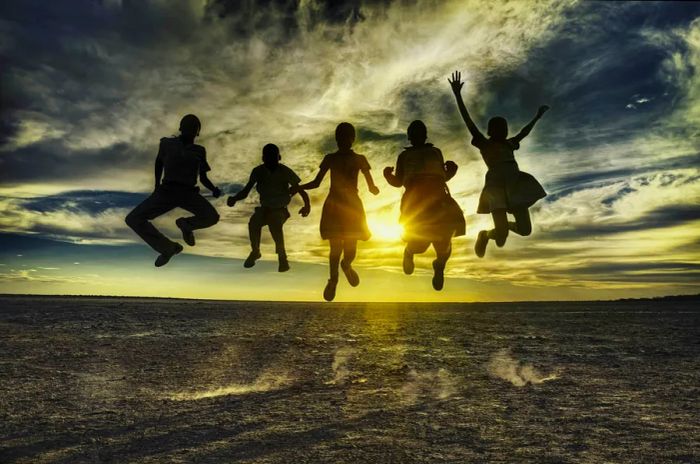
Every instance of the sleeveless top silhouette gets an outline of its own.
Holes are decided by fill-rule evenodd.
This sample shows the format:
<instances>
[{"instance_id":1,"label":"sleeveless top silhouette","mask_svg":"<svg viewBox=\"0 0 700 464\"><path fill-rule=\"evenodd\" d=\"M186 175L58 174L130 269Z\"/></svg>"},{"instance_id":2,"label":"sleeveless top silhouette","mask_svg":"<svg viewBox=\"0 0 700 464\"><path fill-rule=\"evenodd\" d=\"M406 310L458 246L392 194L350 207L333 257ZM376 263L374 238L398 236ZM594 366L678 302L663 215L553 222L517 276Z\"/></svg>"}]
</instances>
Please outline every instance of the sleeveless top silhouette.
<instances>
[{"instance_id":1,"label":"sleeveless top silhouette","mask_svg":"<svg viewBox=\"0 0 700 464\"><path fill-rule=\"evenodd\" d=\"M356 153L351 150L339 151L327 154L320 165L321 169L329 169L331 182L329 192L323 206L320 227L320 231L322 239L343 239L368 240L371 234L367 225L365 212L358 194L357 183L359 171L369 170L370 166L365 156Z\"/></svg>"},{"instance_id":2,"label":"sleeveless top silhouette","mask_svg":"<svg viewBox=\"0 0 700 464\"><path fill-rule=\"evenodd\" d=\"M443 156L440 150L430 144L417 147L408 147L398 157L395 175L401 180L405 190L401 200L401 210L400 221L404 228L403 241L436 241L465 234L465 222L463 214L457 203L450 195L447 187Z\"/></svg>"},{"instance_id":3,"label":"sleeveless top silhouette","mask_svg":"<svg viewBox=\"0 0 700 464\"><path fill-rule=\"evenodd\" d=\"M517 209L528 208L540 199L546 197L546 193L538 181L530 174L520 171L513 152L520 148L517 139L495 140L481 136L472 139L472 145L478 148L488 168L485 178L485 185L480 196L477 213L487 214L499 209L504 209L511 213Z\"/></svg>"},{"instance_id":4,"label":"sleeveless top silhouette","mask_svg":"<svg viewBox=\"0 0 700 464\"><path fill-rule=\"evenodd\" d=\"M210 171L211 169L206 160L206 152L203 146L195 144L184 144L179 137L165 137L161 139L157 158L162 162L164 169L163 184L190 187L196 187L198 177L200 173L204 173Z\"/></svg>"}]
</instances>

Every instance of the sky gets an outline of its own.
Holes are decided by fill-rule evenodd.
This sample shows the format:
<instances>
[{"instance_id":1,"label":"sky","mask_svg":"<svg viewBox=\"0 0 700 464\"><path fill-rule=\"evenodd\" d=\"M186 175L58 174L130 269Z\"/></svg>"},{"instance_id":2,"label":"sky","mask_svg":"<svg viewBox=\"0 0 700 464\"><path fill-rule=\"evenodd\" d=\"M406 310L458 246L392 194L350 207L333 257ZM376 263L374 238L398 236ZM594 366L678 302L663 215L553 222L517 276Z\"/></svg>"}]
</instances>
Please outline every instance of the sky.
<instances>
[{"instance_id":1,"label":"sky","mask_svg":"<svg viewBox=\"0 0 700 464\"><path fill-rule=\"evenodd\" d=\"M263 260L251 270L241 266L248 253L247 221L258 199L255 193L234 208L208 196L222 217L217 226L197 233L197 243L159 270L152 266L156 255L124 224L124 216L153 190L153 165L160 137L175 135L182 115L196 113L203 123L199 142L206 147L213 181L228 193L235 193L260 161L262 145L276 143L285 162L305 181L312 179L324 154L334 151L333 131L338 122L349 121L357 128L356 152L366 154L381 194L373 197L361 179L359 186L373 237L359 245L356 267L363 282L358 288L340 285L336 301L492 301L629 298L700 292L700 4L665 2L334 1L76 0L72 3L18 0L0 5L0 293L91 294L270 300L319 300L327 278L327 242L322 241L317 227L329 180L311 192L312 212L306 219L296 214L302 202L294 197L285 230L292 271L277 274L273 244L266 230L263 234ZM426 122L429 140L460 167L448 186L467 216L467 236L455 239L444 291L435 293L430 284L432 254L419 257L415 276L402 275L398 205L402 191L388 185L381 175L407 144L405 129L414 118ZM521 169L536 176L549 195L531 208L533 235L526 237L510 236L505 248L490 247L482 260L473 255L475 234L491 225L491 216L475 214L486 168L459 116L447 79L454 69L463 72L465 102L481 130L494 114L507 117L512 134L528 122L542 103L552 107L515 154ZM174 239L180 238L173 221L183 213L175 210L154 222Z\"/></svg>"}]
</instances>

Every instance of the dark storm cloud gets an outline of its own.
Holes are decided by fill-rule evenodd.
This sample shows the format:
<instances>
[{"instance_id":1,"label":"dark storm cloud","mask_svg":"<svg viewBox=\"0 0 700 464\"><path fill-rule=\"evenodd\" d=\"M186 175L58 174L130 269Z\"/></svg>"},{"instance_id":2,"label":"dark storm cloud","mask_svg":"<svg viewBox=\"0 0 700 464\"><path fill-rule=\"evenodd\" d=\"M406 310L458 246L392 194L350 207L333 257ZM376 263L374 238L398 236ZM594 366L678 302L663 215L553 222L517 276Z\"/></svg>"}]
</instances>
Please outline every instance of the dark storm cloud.
<instances>
[{"instance_id":1,"label":"dark storm cloud","mask_svg":"<svg viewBox=\"0 0 700 464\"><path fill-rule=\"evenodd\" d=\"M92 149L76 150L65 146L59 141L47 141L37 143L8 152L0 151L0 182L8 183L43 180L52 181L59 179L71 179L82 178L91 174L102 174L118 168L127 170L140 168L147 153L126 143L120 143L101 149ZM155 160L155 152L151 154Z\"/></svg>"},{"instance_id":2,"label":"dark storm cloud","mask_svg":"<svg viewBox=\"0 0 700 464\"><path fill-rule=\"evenodd\" d=\"M630 284L637 283L656 284L664 282L672 282L678 285L691 285L696 284L700 275L700 268L694 263L673 262L667 263L630 264L605 263L569 269L567 273L573 278L588 282L625 283ZM559 277L559 272L549 273L545 270L538 273L544 279L551 277Z\"/></svg>"},{"instance_id":3,"label":"dark storm cloud","mask_svg":"<svg viewBox=\"0 0 700 464\"><path fill-rule=\"evenodd\" d=\"M688 204L686 205L670 205L649 211L641 217L622 222L591 224L578 224L573 228L565 228L544 232L543 238L554 240L576 240L582 237L597 238L628 232L641 231L648 231L651 235L657 230L690 223L700 220L700 204Z\"/></svg>"},{"instance_id":4,"label":"dark storm cloud","mask_svg":"<svg viewBox=\"0 0 700 464\"><path fill-rule=\"evenodd\" d=\"M44 213L59 211L65 211L77 213L98 214L113 208L132 208L146 198L149 194L141 193L114 191L77 190L79 191L68 191L53 195L29 199L20 200L22 207L27 210ZM222 191L236 192L243 187L239 184L221 184Z\"/></svg>"},{"instance_id":5,"label":"dark storm cloud","mask_svg":"<svg viewBox=\"0 0 700 464\"><path fill-rule=\"evenodd\" d=\"M89 214L97 214L111 208L127 208L132 207L146 198L146 194L128 192L110 191L69 191L59 194L26 200L22 201L22 206L27 210L45 213L57 211L83 212Z\"/></svg>"},{"instance_id":6,"label":"dark storm cloud","mask_svg":"<svg viewBox=\"0 0 700 464\"><path fill-rule=\"evenodd\" d=\"M364 21L363 9L387 7L389 1L310 2L302 11L299 2L278 0L260 1L212 1L206 5L203 19L187 0L159 3L132 1L115 2L82 0L70 5L37 1L18 2L1 6L4 35L13 38L2 52L8 71L2 74L2 87L11 89L3 106L0 139L7 140L17 133L22 112L30 112L63 123L63 137L97 125L108 127L113 121L94 112L109 108L128 114L128 92L133 85L129 71L137 61L156 69L171 62L178 53L188 54L194 68L208 59L206 51L218 44L192 48L208 23L225 18L227 35L215 37L233 44L238 37L249 37L279 47L302 27L309 29L325 24L343 24ZM570 11L555 37L534 48L526 61L505 73L497 64L500 57L485 55L481 61L469 65L483 68L479 84L490 91L474 104L481 126L493 114L515 115L512 131L543 102L552 103L557 113L557 131L541 129L537 140L570 147L609 140L619 134L594 129L607 123L597 115L622 122L620 128L638 131L645 121L650 121L669 108L671 97L655 100L645 107L645 114L631 113L624 106L633 95L657 95L674 90L656 74L666 54L640 41L637 27L673 27L685 24L700 11L697 6L683 5L669 10L657 4L629 6L584 4ZM450 117L440 119L434 135L444 139L445 130L463 131L448 94L441 87L430 86L400 88L397 95L403 127L413 118L430 118L438 101ZM53 154L46 155L46 163L58 178L90 169L80 150L64 150L65 158L58 162ZM44 159L14 150L7 154L3 181L32 180L22 161L37 162ZM182 88L173 88L171 98L185 97L197 91L191 85L198 77L195 72ZM367 141L391 141L393 136L373 128L366 128ZM34 153L47 153L46 147L32 147ZM58 165L75 164L77 168L53 169ZM222 61L225 71L241 72ZM628 75L646 76L642 79L627 80ZM578 73L587 73L578 79L570 78ZM104 150L120 151L118 145ZM98 161L94 165L97 172L102 168ZM136 168L127 162L122 168ZM591 16L599 23L593 27Z\"/></svg>"},{"instance_id":7,"label":"dark storm cloud","mask_svg":"<svg viewBox=\"0 0 700 464\"><path fill-rule=\"evenodd\" d=\"M224 17L236 16L242 19L241 23L247 25L246 30L251 33L263 26L262 22L269 22L269 16L278 16L282 18L281 25L288 30L292 31L299 27L298 20L296 15L299 10L299 0L260 0L256 1L244 0L213 0L207 4L208 13ZM307 26L312 27L317 24L326 22L351 24L364 20L363 7L385 6L391 4L393 0L326 0L311 2L311 7L308 11Z\"/></svg>"},{"instance_id":8,"label":"dark storm cloud","mask_svg":"<svg viewBox=\"0 0 700 464\"><path fill-rule=\"evenodd\" d=\"M645 183L645 174L657 174L665 178L670 182L675 179L674 174L665 174L665 171L700 167L700 152L694 155L675 157L658 162L637 166L608 170L592 170L558 178L554 175L554 179L548 186L549 194L543 201L550 203L555 202L561 198L578 191L599 186L609 185L619 181L634 178L639 178L641 183ZM683 180L683 184L694 183L698 181L698 176L689 176ZM604 201L610 202L615 201L615 197L610 197Z\"/></svg>"},{"instance_id":9,"label":"dark storm cloud","mask_svg":"<svg viewBox=\"0 0 700 464\"><path fill-rule=\"evenodd\" d=\"M603 278L608 278L611 274L624 273L655 272L667 271L672 272L692 274L700 274L700 263L692 262L674 261L660 263L656 262L648 263L615 263L611 262L594 264L572 269L572 273L579 274L599 275Z\"/></svg>"},{"instance_id":10,"label":"dark storm cloud","mask_svg":"<svg viewBox=\"0 0 700 464\"><path fill-rule=\"evenodd\" d=\"M516 116L524 122L544 102L553 107L551 118L556 118L555 129L537 128L538 147L556 150L558 146L568 150L578 147L589 147L633 137L659 125L683 95L683 90L662 75L668 56L668 44L656 44L643 37L643 30L685 27L700 14L700 4L691 2L674 3L672 8L662 2L624 3L585 2L564 13L566 18L553 38L532 49L525 61L507 73L487 66L481 84L490 90L481 114L477 112L477 124L484 128L488 118L495 115ZM636 99L648 99L633 112L625 106ZM518 125L511 122L511 134L519 130ZM678 40L673 45L682 48L687 47Z\"/></svg>"}]
</instances>

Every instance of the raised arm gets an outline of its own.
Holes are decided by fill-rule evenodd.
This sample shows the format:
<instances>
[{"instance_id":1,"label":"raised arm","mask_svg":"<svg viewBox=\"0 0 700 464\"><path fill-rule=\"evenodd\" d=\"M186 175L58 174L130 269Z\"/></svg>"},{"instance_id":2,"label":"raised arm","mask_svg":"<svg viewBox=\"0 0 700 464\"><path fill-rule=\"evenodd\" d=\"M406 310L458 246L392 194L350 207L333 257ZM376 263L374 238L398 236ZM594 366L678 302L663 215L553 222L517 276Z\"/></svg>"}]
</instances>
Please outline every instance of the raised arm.
<instances>
[{"instance_id":1,"label":"raised arm","mask_svg":"<svg viewBox=\"0 0 700 464\"><path fill-rule=\"evenodd\" d=\"M543 115L548 109L549 111L549 106L545 105L539 106L539 108L534 118L524 127L521 130L513 139L520 143L531 131L536 123Z\"/></svg>"},{"instance_id":2,"label":"raised arm","mask_svg":"<svg viewBox=\"0 0 700 464\"><path fill-rule=\"evenodd\" d=\"M244 187L244 188L234 195L228 197L227 202L227 206L233 207L237 201L245 199L248 195L255 184L255 180L252 171L248 183Z\"/></svg>"},{"instance_id":3,"label":"raised arm","mask_svg":"<svg viewBox=\"0 0 700 464\"><path fill-rule=\"evenodd\" d=\"M307 190L314 189L319 187L321 182L325 176L329 169L329 167L322 163L316 176L313 180L305 184L301 184L299 187L300 189Z\"/></svg>"},{"instance_id":4,"label":"raised arm","mask_svg":"<svg viewBox=\"0 0 700 464\"><path fill-rule=\"evenodd\" d=\"M451 79L447 78L449 82L457 102L460 113L467 127L473 138L482 138L484 137L471 118L461 96L461 90L464 84L461 80L461 72L456 71L452 74Z\"/></svg>"}]
</instances>

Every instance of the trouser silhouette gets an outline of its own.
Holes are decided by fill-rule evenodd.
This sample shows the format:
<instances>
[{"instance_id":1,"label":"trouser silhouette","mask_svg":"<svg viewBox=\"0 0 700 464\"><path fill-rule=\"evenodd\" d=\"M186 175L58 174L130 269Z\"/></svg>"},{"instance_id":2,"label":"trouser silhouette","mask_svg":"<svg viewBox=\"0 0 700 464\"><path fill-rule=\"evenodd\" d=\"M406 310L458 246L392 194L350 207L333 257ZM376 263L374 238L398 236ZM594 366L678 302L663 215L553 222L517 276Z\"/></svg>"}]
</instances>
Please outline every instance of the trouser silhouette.
<instances>
[{"instance_id":1,"label":"trouser silhouette","mask_svg":"<svg viewBox=\"0 0 700 464\"><path fill-rule=\"evenodd\" d=\"M161 254L170 252L176 244L163 234L149 221L178 207L190 212L194 215L183 219L190 230L194 230L210 227L219 221L219 215L213 206L201 195L197 187L179 186L164 184L156 189L152 194L127 215L126 220L127 225L157 252Z\"/></svg>"},{"instance_id":2,"label":"trouser silhouette","mask_svg":"<svg viewBox=\"0 0 700 464\"><path fill-rule=\"evenodd\" d=\"M249 221L249 233L251 248L254 252L259 252L261 237L261 231L264 226L267 225L274 240L277 254L286 255L283 231L283 225L290 216L287 208L278 208L256 207L254 212Z\"/></svg>"}]
</instances>

